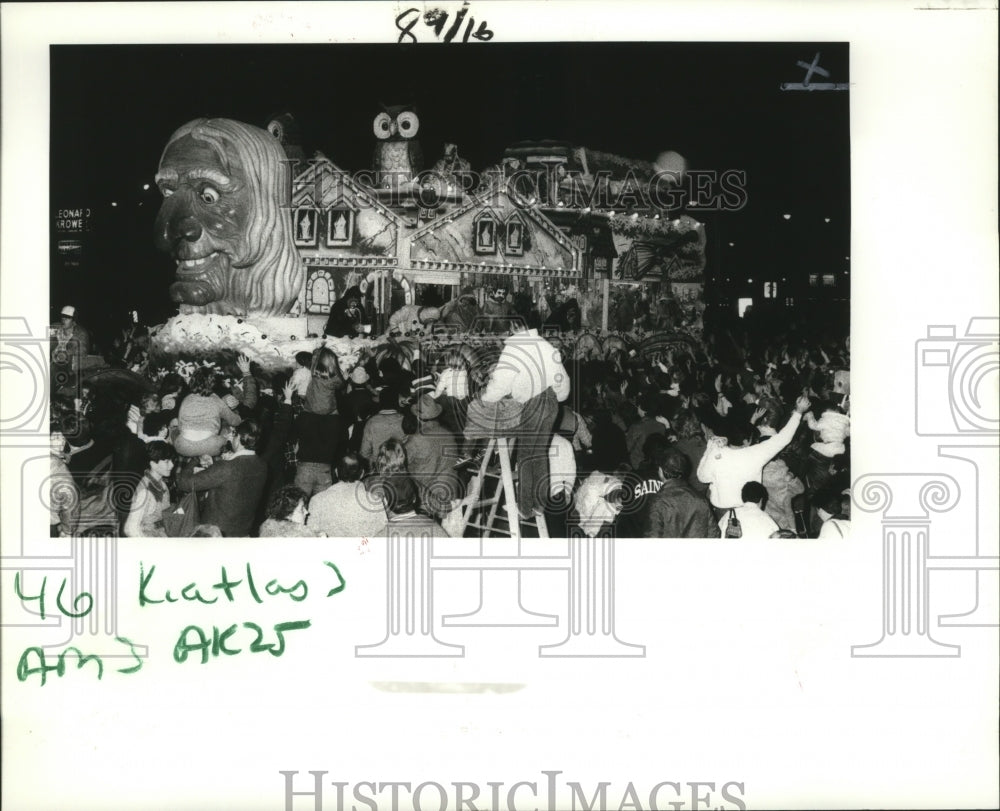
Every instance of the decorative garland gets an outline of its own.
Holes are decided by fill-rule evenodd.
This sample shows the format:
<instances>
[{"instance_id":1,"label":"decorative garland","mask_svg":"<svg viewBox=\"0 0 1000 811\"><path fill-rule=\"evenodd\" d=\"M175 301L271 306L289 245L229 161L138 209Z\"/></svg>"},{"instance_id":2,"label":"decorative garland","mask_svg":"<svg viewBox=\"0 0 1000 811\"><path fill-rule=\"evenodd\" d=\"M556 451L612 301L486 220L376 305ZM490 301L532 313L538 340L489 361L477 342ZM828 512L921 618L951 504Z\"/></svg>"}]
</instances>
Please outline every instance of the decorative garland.
<instances>
[{"instance_id":1,"label":"decorative garland","mask_svg":"<svg viewBox=\"0 0 1000 811\"><path fill-rule=\"evenodd\" d=\"M169 365L177 359L218 359L224 363L243 353L268 373L290 368L295 364L295 354L303 351L311 353L321 346L331 348L337 356L343 371L347 374L358 363L362 356L374 354L387 339L361 337L355 338L313 337L298 339L294 336L269 336L252 324L234 316L187 314L174 317L150 331L150 350L151 360L155 366Z\"/></svg>"},{"instance_id":2,"label":"decorative garland","mask_svg":"<svg viewBox=\"0 0 1000 811\"><path fill-rule=\"evenodd\" d=\"M631 238L650 238L679 237L695 232L700 232L698 240L692 240L690 244L703 247L703 235L702 224L690 217L685 215L675 220L658 219L645 217L617 216L609 216L608 226L611 231L618 235Z\"/></svg>"}]
</instances>

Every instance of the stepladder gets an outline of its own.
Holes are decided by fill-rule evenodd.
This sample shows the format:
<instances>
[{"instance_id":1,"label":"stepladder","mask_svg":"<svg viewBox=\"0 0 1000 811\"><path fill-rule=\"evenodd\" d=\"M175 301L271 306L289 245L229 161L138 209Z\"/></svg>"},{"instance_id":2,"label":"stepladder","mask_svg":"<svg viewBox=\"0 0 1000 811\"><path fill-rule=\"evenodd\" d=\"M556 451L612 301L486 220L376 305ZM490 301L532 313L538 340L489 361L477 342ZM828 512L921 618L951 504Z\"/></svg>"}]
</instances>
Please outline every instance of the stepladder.
<instances>
[{"instance_id":1,"label":"stepladder","mask_svg":"<svg viewBox=\"0 0 1000 811\"><path fill-rule=\"evenodd\" d=\"M464 535L467 529L477 529L482 537L501 536L521 540L521 523L534 525L540 538L549 538L544 514L537 513L527 520L519 516L516 483L517 475L511 460L511 441L505 437L492 437L489 441L477 472L470 483L463 507L460 535Z\"/></svg>"}]
</instances>

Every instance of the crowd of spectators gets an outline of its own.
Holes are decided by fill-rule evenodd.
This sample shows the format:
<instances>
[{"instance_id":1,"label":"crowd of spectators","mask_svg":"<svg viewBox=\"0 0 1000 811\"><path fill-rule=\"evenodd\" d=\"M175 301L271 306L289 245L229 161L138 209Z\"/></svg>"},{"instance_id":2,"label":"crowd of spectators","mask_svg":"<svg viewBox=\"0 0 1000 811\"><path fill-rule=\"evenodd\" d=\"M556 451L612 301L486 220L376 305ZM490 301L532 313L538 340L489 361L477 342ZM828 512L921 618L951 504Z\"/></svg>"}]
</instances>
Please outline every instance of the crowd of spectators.
<instances>
[{"instance_id":1,"label":"crowd of spectators","mask_svg":"<svg viewBox=\"0 0 1000 811\"><path fill-rule=\"evenodd\" d=\"M555 537L589 523L590 486L600 480L610 510L599 531L622 537L844 537L849 531L850 440L849 341L846 335L804 328L758 330L750 319L705 325L706 329L650 349L614 349L596 357L572 353L579 312L569 305L553 312L548 330L515 326L496 338L496 351L478 356L455 348L436 357L388 352L367 357L347 374L330 348L299 354L294 370L268 375L243 356L219 367L201 367L190 375L147 376L140 387L83 386L73 396L55 395L52 402L52 533L63 535L109 527L126 536L346 536L381 535L393 521L426 524L444 535L469 506L466 495L491 435L512 438L518 505L508 505L506 521L544 522Z\"/></svg>"}]
</instances>

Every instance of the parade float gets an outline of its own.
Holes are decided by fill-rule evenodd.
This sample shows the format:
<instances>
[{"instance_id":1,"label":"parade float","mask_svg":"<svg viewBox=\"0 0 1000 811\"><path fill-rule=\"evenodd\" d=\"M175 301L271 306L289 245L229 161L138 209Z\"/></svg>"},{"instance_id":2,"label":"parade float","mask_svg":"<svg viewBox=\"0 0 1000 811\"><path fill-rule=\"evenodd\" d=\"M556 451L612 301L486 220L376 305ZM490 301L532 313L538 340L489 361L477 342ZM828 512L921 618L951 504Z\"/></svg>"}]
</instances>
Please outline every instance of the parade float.
<instances>
[{"instance_id":1,"label":"parade float","mask_svg":"<svg viewBox=\"0 0 1000 811\"><path fill-rule=\"evenodd\" d=\"M480 173L470 189L468 164L451 143L427 173L415 139L420 121L412 109L386 108L374 120L376 147L371 170L351 175L319 152L309 160L282 139L289 122L273 121L264 129L228 119L199 119L183 125L168 140L155 177L164 199L156 221L156 245L176 262L176 277L168 292L180 312L151 332L150 365L163 370L194 362L230 363L242 353L268 373L292 367L297 353L327 346L337 354L345 373L367 358L391 352L406 364L420 347L427 357L493 333L498 344L511 319L531 307L544 319L570 300L578 306L578 320L561 325L559 342L576 357L595 357L641 349L654 329L680 344L699 329L705 237L703 224L628 193L628 183L647 182L664 165L676 176L677 160L663 157L654 165L554 142L522 143L508 149L500 163ZM362 324L357 338L325 335L329 315L349 290L361 298ZM648 313L645 334L633 334L623 314L643 306ZM617 210L602 201L632 199L633 207Z\"/></svg>"}]
</instances>

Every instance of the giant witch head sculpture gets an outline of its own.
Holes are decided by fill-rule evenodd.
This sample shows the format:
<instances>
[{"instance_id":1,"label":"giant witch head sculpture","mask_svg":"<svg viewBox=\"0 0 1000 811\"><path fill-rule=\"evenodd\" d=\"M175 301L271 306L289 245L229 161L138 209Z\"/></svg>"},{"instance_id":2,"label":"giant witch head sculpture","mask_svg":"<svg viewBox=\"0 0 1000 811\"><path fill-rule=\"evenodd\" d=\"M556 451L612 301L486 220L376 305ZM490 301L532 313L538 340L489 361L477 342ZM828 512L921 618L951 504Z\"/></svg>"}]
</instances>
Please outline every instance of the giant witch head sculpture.
<instances>
[{"instance_id":1,"label":"giant witch head sculpture","mask_svg":"<svg viewBox=\"0 0 1000 811\"><path fill-rule=\"evenodd\" d=\"M304 281L304 269L293 240L291 221L282 208L284 151L274 136L261 129L229 119L197 119L182 126L171 136L161 158L155 181L165 197L155 224L157 246L177 260L177 278L170 288L171 299L179 304L181 312L271 316L287 313L295 302Z\"/></svg>"}]
</instances>

